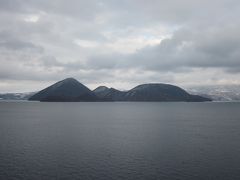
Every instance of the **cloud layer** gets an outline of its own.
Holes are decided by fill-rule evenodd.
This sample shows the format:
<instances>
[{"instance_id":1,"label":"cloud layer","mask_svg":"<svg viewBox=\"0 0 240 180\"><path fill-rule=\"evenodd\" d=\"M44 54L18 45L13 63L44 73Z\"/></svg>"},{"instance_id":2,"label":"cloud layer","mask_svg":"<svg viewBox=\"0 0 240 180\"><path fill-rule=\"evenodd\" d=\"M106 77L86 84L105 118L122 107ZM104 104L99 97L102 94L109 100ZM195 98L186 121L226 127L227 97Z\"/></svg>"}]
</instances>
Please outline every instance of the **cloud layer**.
<instances>
[{"instance_id":1,"label":"cloud layer","mask_svg":"<svg viewBox=\"0 0 240 180\"><path fill-rule=\"evenodd\" d=\"M236 0L214 0L210 1L204 0L199 1L183 0L158 1L154 0L145 1L141 0L125 0L121 1L113 0L91 0L87 1L79 0L54 0L50 1L44 0L30 0L26 1L16 0L1 0L0 8L0 92L11 91L28 91L37 90L55 81L68 77L74 77L93 88L100 84L128 89L139 83L154 82L172 83L184 86L191 85L222 84L240 84L240 2Z\"/></svg>"}]
</instances>

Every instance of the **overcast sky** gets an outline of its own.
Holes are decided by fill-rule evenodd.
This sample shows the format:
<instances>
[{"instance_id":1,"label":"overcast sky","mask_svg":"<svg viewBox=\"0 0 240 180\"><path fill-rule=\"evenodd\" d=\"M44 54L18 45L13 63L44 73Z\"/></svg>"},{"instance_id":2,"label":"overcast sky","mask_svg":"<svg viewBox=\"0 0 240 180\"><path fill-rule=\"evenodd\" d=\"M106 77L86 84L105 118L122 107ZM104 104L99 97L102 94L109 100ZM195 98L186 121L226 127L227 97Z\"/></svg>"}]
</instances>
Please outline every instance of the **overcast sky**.
<instances>
[{"instance_id":1,"label":"overcast sky","mask_svg":"<svg viewBox=\"0 0 240 180\"><path fill-rule=\"evenodd\" d=\"M0 92L24 92L39 90L59 80L69 77L75 78L92 89L99 85L103 85L123 89L128 89L138 84L152 82L171 83L185 87L198 85L221 84L240 84L240 0L234 0L123 0L0 0Z\"/></svg>"}]
</instances>

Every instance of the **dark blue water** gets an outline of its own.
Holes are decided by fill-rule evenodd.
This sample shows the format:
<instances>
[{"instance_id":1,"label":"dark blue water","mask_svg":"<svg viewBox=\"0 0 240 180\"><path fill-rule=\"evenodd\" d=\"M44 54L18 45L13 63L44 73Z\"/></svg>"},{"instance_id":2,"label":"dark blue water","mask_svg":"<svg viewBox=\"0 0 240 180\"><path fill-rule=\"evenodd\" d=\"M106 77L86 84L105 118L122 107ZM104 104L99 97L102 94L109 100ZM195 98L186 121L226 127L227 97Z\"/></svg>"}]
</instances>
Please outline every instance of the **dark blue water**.
<instances>
[{"instance_id":1,"label":"dark blue water","mask_svg":"<svg viewBox=\"0 0 240 180\"><path fill-rule=\"evenodd\" d=\"M200 180L240 179L240 103L111 103L49 103L27 102L0 102L0 179L27 179L31 180L46 179L81 179L85 180L92 179L108 180L113 179L144 179L149 180L154 179L169 179Z\"/></svg>"}]
</instances>

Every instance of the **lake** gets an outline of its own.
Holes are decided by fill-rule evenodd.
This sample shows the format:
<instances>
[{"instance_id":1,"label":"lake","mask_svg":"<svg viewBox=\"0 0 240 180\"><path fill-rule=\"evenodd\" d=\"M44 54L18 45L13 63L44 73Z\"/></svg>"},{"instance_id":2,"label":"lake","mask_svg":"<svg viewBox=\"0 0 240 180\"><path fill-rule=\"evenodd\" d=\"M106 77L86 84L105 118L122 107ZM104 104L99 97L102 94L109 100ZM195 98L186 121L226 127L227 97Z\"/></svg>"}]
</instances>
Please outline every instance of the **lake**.
<instances>
[{"instance_id":1,"label":"lake","mask_svg":"<svg viewBox=\"0 0 240 180\"><path fill-rule=\"evenodd\" d=\"M191 180L224 179L240 179L240 103L226 102L219 103L215 102L203 103L171 103L129 102L65 103L16 102L0 102L0 179L22 179L26 180L51 179L81 179L85 180L92 179L105 180L116 179L137 180L144 179L148 180L165 179Z\"/></svg>"}]
</instances>

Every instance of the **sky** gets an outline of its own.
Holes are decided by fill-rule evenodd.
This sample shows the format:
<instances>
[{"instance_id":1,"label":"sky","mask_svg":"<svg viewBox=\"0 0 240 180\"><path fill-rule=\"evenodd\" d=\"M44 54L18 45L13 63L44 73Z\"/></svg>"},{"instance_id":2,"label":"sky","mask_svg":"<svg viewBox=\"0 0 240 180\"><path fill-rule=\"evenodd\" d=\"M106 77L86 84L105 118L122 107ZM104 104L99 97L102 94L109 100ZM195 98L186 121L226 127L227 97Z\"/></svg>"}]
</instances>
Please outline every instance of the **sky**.
<instances>
[{"instance_id":1,"label":"sky","mask_svg":"<svg viewBox=\"0 0 240 180\"><path fill-rule=\"evenodd\" d=\"M82 83L93 89L100 85L104 85L117 88L122 90L131 88L139 84L148 83L169 83L184 87L210 85L240 84L240 0L234 0L146 0L44 0L0 0L0 92L28 92L40 90L57 81L70 77L74 77Z\"/></svg>"}]
</instances>

